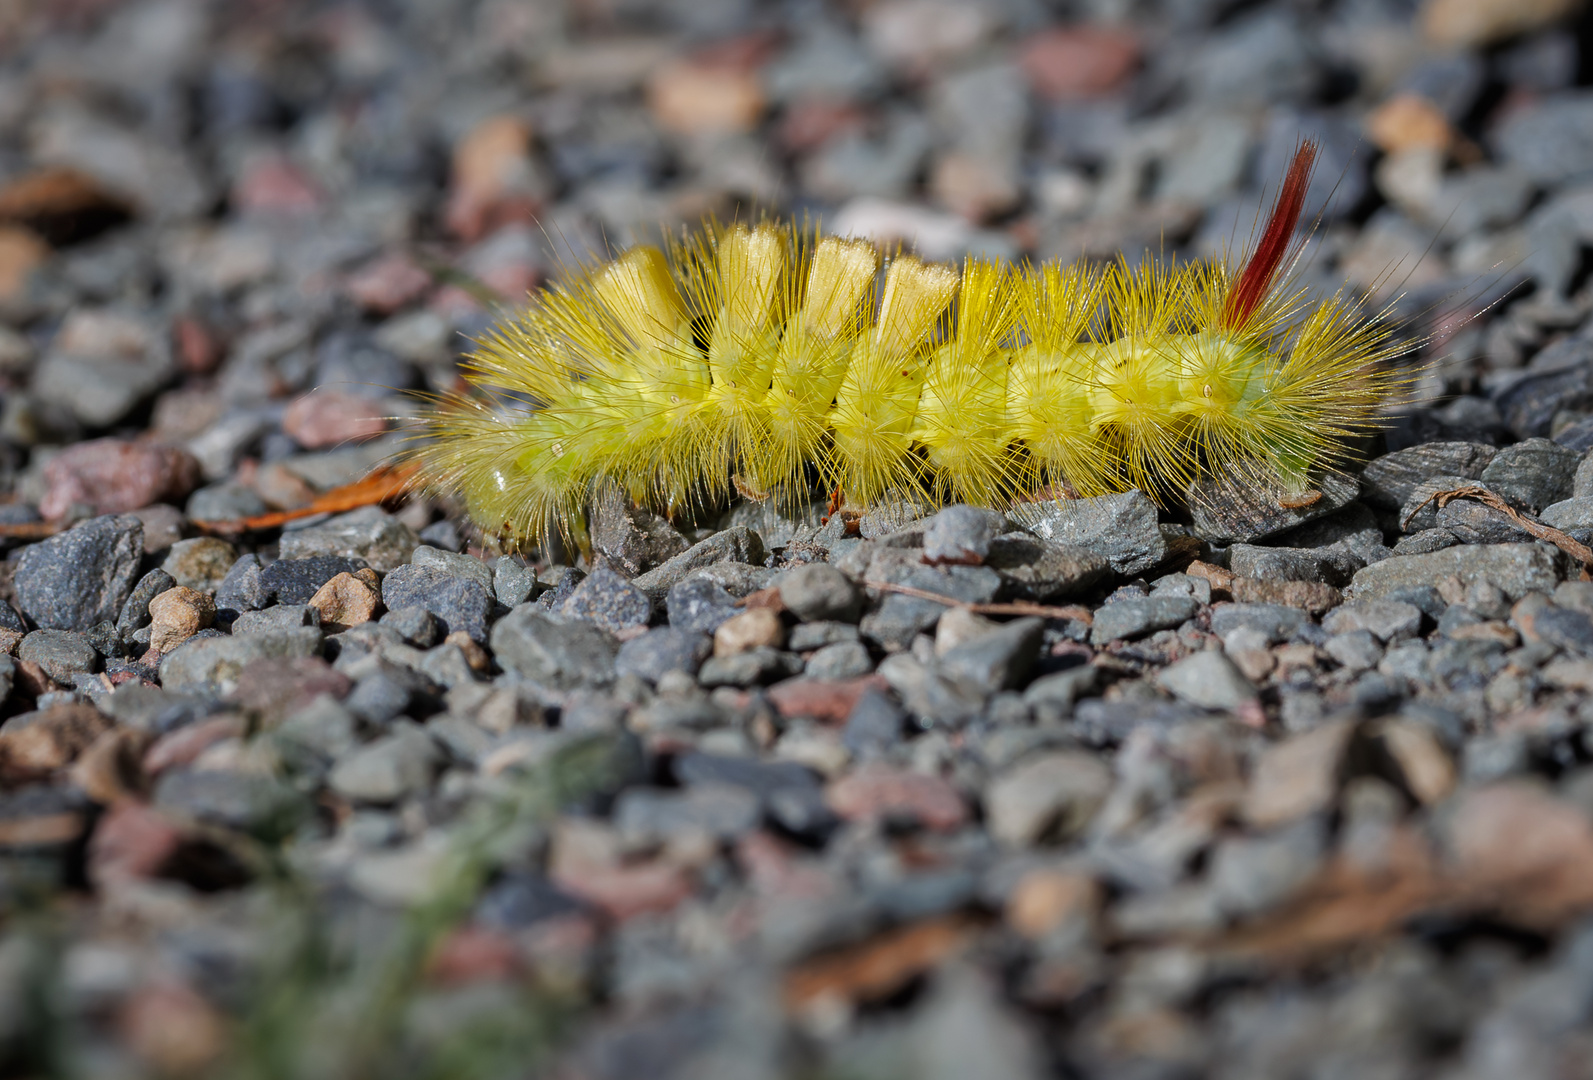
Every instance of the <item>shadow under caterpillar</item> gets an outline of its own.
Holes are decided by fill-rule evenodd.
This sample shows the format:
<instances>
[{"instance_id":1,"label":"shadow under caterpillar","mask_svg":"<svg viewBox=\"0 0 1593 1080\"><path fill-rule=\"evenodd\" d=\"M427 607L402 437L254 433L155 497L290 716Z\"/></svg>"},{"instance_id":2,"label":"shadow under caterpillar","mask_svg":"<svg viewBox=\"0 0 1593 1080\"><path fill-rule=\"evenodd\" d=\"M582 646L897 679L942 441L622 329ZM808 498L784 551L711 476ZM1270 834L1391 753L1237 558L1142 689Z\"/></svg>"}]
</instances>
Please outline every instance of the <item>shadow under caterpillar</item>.
<instances>
[{"instance_id":1,"label":"shadow under caterpillar","mask_svg":"<svg viewBox=\"0 0 1593 1080\"><path fill-rule=\"evenodd\" d=\"M541 547L556 532L585 549L587 509L598 492L612 486L651 510L670 513L733 494L807 502L815 477L857 507L896 492L1002 509L1049 495L1088 496L1138 488L1165 503L1206 477L1283 492L1278 501L1310 502L1310 476L1344 467L1348 440L1373 428L1402 381L1388 362L1401 350L1388 319L1343 291L1318 298L1290 285L1286 269L1317 150L1309 141L1299 146L1265 229L1243 266L1148 257L1139 263L1011 265L970 257L960 269L901 255L883 261L874 244L774 223L707 227L662 249L642 245L543 292L534 304L483 339L464 370L469 391L437 397L423 416L416 458L428 489L460 495L483 532Z\"/></svg>"}]
</instances>

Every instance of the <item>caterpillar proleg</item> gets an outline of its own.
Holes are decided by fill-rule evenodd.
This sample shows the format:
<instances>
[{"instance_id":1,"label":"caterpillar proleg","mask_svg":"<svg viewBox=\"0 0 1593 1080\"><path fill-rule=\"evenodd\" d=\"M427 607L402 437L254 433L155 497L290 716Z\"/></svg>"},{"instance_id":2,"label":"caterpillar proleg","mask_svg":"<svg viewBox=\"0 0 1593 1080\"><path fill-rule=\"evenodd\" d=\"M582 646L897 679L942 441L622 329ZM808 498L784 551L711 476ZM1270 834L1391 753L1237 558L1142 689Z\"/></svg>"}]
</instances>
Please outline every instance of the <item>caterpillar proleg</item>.
<instances>
[{"instance_id":1,"label":"caterpillar proleg","mask_svg":"<svg viewBox=\"0 0 1593 1080\"><path fill-rule=\"evenodd\" d=\"M863 507L897 491L1003 509L1039 497L1090 496L1137 487L1166 503L1207 476L1306 492L1311 475L1344 467L1349 438L1372 429L1400 383L1388 362L1399 351L1390 322L1345 292L1316 297L1290 284L1288 265L1316 151L1309 142L1298 149L1266 226L1244 265L1149 257L1138 263L1012 265L971 257L958 267L923 262L909 253L883 258L871 243L774 223L711 225L662 249L642 245L557 285L481 341L465 372L470 390L438 399L425 416L417 456L431 488L460 495L480 528L507 540L542 545L556 532L584 547L586 511L594 496L610 486L658 512L673 512L734 493L806 502L816 481Z\"/></svg>"}]
</instances>

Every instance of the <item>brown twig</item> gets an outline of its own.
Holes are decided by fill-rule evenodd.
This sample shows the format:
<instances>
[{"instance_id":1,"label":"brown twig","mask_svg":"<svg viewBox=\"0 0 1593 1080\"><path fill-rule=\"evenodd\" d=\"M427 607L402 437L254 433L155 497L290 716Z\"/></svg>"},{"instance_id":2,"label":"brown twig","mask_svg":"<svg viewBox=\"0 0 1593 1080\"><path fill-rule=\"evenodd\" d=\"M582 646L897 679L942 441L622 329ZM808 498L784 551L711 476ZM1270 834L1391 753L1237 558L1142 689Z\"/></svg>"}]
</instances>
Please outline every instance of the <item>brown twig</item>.
<instances>
[{"instance_id":1,"label":"brown twig","mask_svg":"<svg viewBox=\"0 0 1593 1080\"><path fill-rule=\"evenodd\" d=\"M22 523L0 524L0 540L13 539L31 542L45 539L60 531L63 527L60 523L47 521L23 522Z\"/></svg>"},{"instance_id":2,"label":"brown twig","mask_svg":"<svg viewBox=\"0 0 1593 1080\"><path fill-rule=\"evenodd\" d=\"M1505 514L1520 527L1535 537L1553 544L1581 563L1585 569L1593 566L1593 550L1579 542L1565 532L1542 523L1517 511L1495 493L1480 485L1469 485L1462 487L1436 492L1417 506L1401 522L1402 530L1429 503L1436 502L1439 510L1456 498L1471 498Z\"/></svg>"},{"instance_id":3,"label":"brown twig","mask_svg":"<svg viewBox=\"0 0 1593 1080\"><path fill-rule=\"evenodd\" d=\"M195 526L206 533L231 534L275 528L293 520L322 513L338 513L382 503L398 497L407 491L418 470L414 465L380 466L359 481L326 492L307 505L293 510L270 513L242 519L194 522Z\"/></svg>"},{"instance_id":4,"label":"brown twig","mask_svg":"<svg viewBox=\"0 0 1593 1080\"><path fill-rule=\"evenodd\" d=\"M873 580L865 579L862 583L865 587L931 601L950 607L964 608L977 614L988 615L1014 615L1072 619L1091 624L1094 617L1089 609L1078 605L1050 606L1029 602L984 603L963 601L918 588Z\"/></svg>"}]
</instances>

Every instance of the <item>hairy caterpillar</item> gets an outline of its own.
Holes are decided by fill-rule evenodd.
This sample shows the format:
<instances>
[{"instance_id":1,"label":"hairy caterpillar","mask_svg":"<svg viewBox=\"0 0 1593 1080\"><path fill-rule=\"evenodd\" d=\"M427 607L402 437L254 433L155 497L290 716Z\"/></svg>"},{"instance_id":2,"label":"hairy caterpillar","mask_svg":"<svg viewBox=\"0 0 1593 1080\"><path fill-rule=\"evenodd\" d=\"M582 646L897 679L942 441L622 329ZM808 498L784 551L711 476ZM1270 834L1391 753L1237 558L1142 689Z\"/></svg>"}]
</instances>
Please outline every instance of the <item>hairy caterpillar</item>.
<instances>
[{"instance_id":1,"label":"hairy caterpillar","mask_svg":"<svg viewBox=\"0 0 1593 1080\"><path fill-rule=\"evenodd\" d=\"M970 257L960 270L901 255L883 261L872 244L769 223L706 228L663 249L641 246L544 292L536 304L482 341L465 372L472 392L443 396L425 416L418 457L426 484L462 495L472 517L487 533L542 544L556 531L584 548L586 509L596 493L611 485L650 509L671 512L739 490L754 497L806 500L816 479L864 507L895 491L1003 508L1056 491L1084 497L1137 487L1166 502L1201 477L1264 481L1303 496L1313 472L1342 467L1347 438L1371 428L1399 382L1386 363L1397 351L1388 322L1343 293L1315 299L1289 285L1284 271L1315 159L1315 145L1303 143L1296 153L1265 230L1240 272L1223 259L1202 263L1148 257L1140 263L1007 265Z\"/></svg>"}]
</instances>

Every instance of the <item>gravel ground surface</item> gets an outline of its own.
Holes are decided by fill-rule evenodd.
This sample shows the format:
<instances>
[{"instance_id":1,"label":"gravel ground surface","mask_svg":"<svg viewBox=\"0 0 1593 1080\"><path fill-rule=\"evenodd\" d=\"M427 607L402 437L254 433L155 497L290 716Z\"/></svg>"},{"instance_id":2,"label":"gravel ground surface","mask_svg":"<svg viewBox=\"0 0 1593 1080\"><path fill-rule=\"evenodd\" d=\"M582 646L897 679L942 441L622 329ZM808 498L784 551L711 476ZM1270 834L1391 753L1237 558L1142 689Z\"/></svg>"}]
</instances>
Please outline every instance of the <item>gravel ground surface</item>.
<instances>
[{"instance_id":1,"label":"gravel ground surface","mask_svg":"<svg viewBox=\"0 0 1593 1080\"><path fill-rule=\"evenodd\" d=\"M0 1076L28 1077L486 1078L784 1080L1136 1077L1533 1079L1593 1077L1593 589L1563 535L1593 539L1593 89L1593 30L1560 0L1329 0L1319 4L1201 0L788 0L13 1L0 7ZM394 454L413 389L452 387L467 339L566 260L751 204L822 216L836 230L911 239L931 258L1213 251L1245 237L1302 133L1323 141L1306 280L1363 289L1425 339L1414 403L1314 507L1166 512L1132 492L1011 519L967 508L880 507L847 531L744 504L713 520L669 522L619 504L599 508L591 564L497 556L448 505L392 503L221 537L195 525L303 506ZM1412 512L1432 493L1469 482L1495 495ZM1041 615L978 614L979 604L1045 604Z\"/></svg>"}]
</instances>

